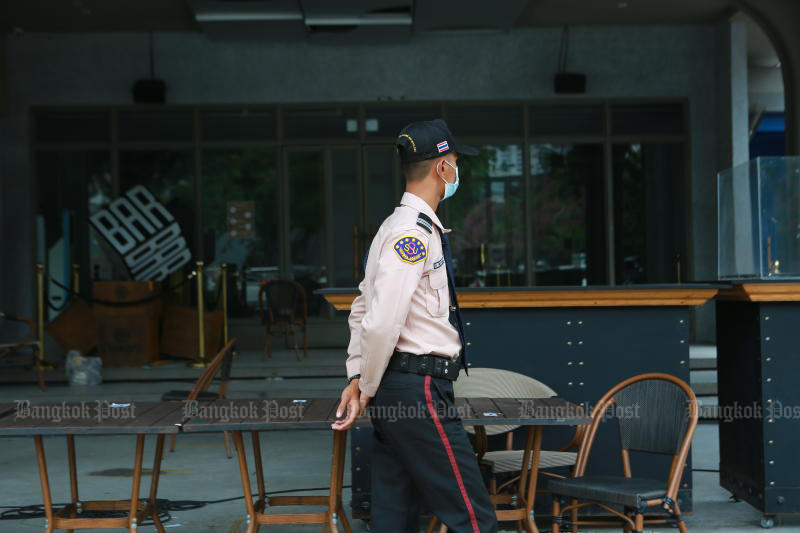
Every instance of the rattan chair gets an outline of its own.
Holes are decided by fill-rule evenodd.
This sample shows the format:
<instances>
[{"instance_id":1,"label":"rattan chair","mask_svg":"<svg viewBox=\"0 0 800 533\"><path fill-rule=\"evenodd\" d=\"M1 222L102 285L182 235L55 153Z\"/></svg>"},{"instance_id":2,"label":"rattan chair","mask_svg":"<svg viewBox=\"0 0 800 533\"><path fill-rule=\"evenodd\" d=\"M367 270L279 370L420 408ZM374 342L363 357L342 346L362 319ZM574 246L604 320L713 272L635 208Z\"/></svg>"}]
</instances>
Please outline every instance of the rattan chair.
<instances>
[{"instance_id":1,"label":"rattan chair","mask_svg":"<svg viewBox=\"0 0 800 533\"><path fill-rule=\"evenodd\" d=\"M231 371L233 358L237 339L233 338L213 358L196 382L191 391L174 390L162 394L162 401L181 401L185 402L198 401L212 401L218 399L226 399L227 389ZM227 457L231 459L232 455L228 432L224 431L224 439ZM211 392L207 390L219 371L219 385L218 392ZM175 452L176 439L177 435L173 433L170 445L170 452Z\"/></svg>"},{"instance_id":2,"label":"rattan chair","mask_svg":"<svg viewBox=\"0 0 800 533\"><path fill-rule=\"evenodd\" d=\"M677 525L682 533L687 532L678 503L678 492L682 475L698 420L698 405L694 393L686 383L671 375L660 373L647 373L630 378L618 384L603 396L592 413L592 422L581 444L573 476L567 479L550 480L548 488L553 495L553 533L559 533L562 525L569 525L574 533L580 525L622 525L626 533L643 531L644 524L664 523ZM600 423L606 417L617 418L619 425L623 476L585 475L591 448ZM635 478L631 474L630 451L670 455L673 459L666 479ZM620 521L572 519L568 522L562 520L562 514L591 505L598 506L617 517ZM659 515L646 519L644 514L659 510Z\"/></svg>"},{"instance_id":3,"label":"rattan chair","mask_svg":"<svg viewBox=\"0 0 800 533\"><path fill-rule=\"evenodd\" d=\"M31 365L36 374L37 383L41 391L45 391L45 384L42 365L39 359L39 342L35 339L36 331L36 327L31 319L0 312L0 324L4 321L25 323L28 327L30 331L28 335L16 342L6 343L0 343L0 365L7 366L24 366Z\"/></svg>"},{"instance_id":4,"label":"rattan chair","mask_svg":"<svg viewBox=\"0 0 800 533\"><path fill-rule=\"evenodd\" d=\"M305 290L302 285L293 280L279 279L264 282L260 288L258 298L261 321L266 327L267 335L263 352L262 359L271 356L272 346L273 328L277 326L284 326L287 339L290 334L293 338L296 357L301 360L294 327L298 326L302 328L303 338L303 355L307 358L307 327L308 303Z\"/></svg>"},{"instance_id":5,"label":"rattan chair","mask_svg":"<svg viewBox=\"0 0 800 533\"><path fill-rule=\"evenodd\" d=\"M513 431L520 426L514 425L488 425L486 426L467 426L465 429L476 437L476 452L482 465L489 472L489 492L494 504L514 504L516 492L503 493L501 492L512 487L518 480L522 467L524 450L513 449ZM492 368L470 368L467 376L463 371L454 383L454 396L466 398L548 398L558 395L553 389L535 379L525 375L505 370ZM541 474L561 478L565 476L540 470L572 466L576 463L577 453L569 450L579 447L586 426L579 426L570 442L559 450L541 450L538 467ZM488 451L488 436L506 434L506 450ZM432 531L439 519L433 517L427 531ZM499 476L507 477L510 475L514 477L498 485ZM446 526L442 525L440 532L447 531Z\"/></svg>"}]
</instances>

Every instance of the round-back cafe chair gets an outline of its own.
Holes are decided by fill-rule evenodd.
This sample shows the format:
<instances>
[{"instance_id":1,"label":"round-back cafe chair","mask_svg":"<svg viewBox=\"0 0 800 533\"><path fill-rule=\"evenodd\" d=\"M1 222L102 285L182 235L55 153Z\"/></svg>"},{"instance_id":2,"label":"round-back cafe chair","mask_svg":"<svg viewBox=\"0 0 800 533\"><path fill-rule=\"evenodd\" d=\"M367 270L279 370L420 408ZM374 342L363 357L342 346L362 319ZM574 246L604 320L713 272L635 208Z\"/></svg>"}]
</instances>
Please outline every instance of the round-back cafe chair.
<instances>
[{"instance_id":1,"label":"round-back cafe chair","mask_svg":"<svg viewBox=\"0 0 800 533\"><path fill-rule=\"evenodd\" d=\"M198 379L191 391L173 390L162 394L162 401L176 401L191 402L195 401L202 402L226 398L228 386L237 339L233 338L215 355ZM224 431L224 440L227 457L231 459L232 455L228 432ZM218 372L219 374L219 383L218 392L207 391ZM177 435L173 433L170 444L170 452L174 452L175 448Z\"/></svg>"},{"instance_id":2,"label":"round-back cafe chair","mask_svg":"<svg viewBox=\"0 0 800 533\"><path fill-rule=\"evenodd\" d=\"M517 492L526 488L518 487L516 491L503 493L504 490L511 489L518 482L522 468L524 449L513 449L513 431L521 426L515 425L487 425L485 426L468 426L464 429L469 433L475 435L476 453L482 465L489 473L489 491L493 503L511 505L518 500ZM469 368L469 376L462 371L454 385L454 396L462 398L548 398L557 396L557 392L545 384L531 377L507 370L492 368ZM577 449L587 426L579 426L571 440L559 450L541 450L539 460L539 469L541 474L559 478L565 477L554 473L540 470L574 466L577 458L577 452L568 450ZM488 436L506 434L505 450L488 451ZM433 516L427 530L432 532L438 522L437 518ZM501 477L505 479L511 477L498 486L498 481ZM445 525L441 525L440 532L448 531Z\"/></svg>"},{"instance_id":3,"label":"round-back cafe chair","mask_svg":"<svg viewBox=\"0 0 800 533\"><path fill-rule=\"evenodd\" d=\"M616 385L601 398L591 414L592 421L581 444L572 478L550 480L548 487L553 496L553 533L559 533L562 526L569 526L576 533L579 525L622 525L625 533L642 533L645 524L675 524L682 533L687 531L681 515L678 498L678 492L687 457L698 421L698 405L694 392L686 383L676 377L663 373L645 373L625 380ZM606 417L618 419L623 476L585 475L592 446L600 424ZM665 479L653 479L632 477L630 451L668 455L672 457L670 467ZM575 520L566 521L561 518L564 513L592 505L598 506L620 520Z\"/></svg>"},{"instance_id":4,"label":"round-back cafe chair","mask_svg":"<svg viewBox=\"0 0 800 533\"><path fill-rule=\"evenodd\" d=\"M272 338L274 334L273 327L284 327L288 343L288 336L291 335L294 341L294 348L297 360L301 360L294 326L302 327L303 341L303 355L307 358L307 329L308 303L304 287L296 281L287 279L264 281L260 288L258 298L261 321L266 327L266 339L262 359L272 356Z\"/></svg>"}]
</instances>

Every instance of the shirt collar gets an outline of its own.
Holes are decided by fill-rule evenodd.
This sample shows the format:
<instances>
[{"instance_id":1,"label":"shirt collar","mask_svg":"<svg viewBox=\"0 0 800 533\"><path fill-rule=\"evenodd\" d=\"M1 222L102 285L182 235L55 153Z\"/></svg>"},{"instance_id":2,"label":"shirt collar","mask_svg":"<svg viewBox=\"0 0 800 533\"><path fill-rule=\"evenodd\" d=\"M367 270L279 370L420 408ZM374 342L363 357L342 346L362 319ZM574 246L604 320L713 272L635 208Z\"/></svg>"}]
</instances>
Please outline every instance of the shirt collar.
<instances>
[{"instance_id":1,"label":"shirt collar","mask_svg":"<svg viewBox=\"0 0 800 533\"><path fill-rule=\"evenodd\" d=\"M431 208L428 203L418 196L409 192L404 192L400 202L400 205L408 206L430 217L434 224L444 233L450 232L452 230L444 228L444 227L434 211Z\"/></svg>"}]
</instances>

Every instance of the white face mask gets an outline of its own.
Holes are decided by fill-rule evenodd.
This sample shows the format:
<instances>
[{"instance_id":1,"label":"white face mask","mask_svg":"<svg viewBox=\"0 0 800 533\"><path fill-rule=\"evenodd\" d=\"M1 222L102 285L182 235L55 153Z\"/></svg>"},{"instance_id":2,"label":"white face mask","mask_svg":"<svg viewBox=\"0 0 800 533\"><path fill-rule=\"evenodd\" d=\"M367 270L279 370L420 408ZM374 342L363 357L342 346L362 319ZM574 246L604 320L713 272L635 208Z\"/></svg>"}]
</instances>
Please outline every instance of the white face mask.
<instances>
[{"instance_id":1,"label":"white face mask","mask_svg":"<svg viewBox=\"0 0 800 533\"><path fill-rule=\"evenodd\" d=\"M445 188L444 195L441 200L445 200L453 196L456 192L460 183L458 167L453 165L446 160L443 162L455 169L455 183L448 182L443 176L439 176L445 183Z\"/></svg>"}]
</instances>

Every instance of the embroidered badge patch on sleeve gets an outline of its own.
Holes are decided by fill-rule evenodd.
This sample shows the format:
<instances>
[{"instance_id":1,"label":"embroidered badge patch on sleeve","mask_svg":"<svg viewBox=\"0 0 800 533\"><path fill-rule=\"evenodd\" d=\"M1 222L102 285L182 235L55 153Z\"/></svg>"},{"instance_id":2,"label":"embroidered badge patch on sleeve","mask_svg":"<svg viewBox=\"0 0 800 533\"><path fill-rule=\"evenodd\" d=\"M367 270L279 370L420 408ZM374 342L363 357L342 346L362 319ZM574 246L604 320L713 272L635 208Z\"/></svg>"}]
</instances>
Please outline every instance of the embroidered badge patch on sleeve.
<instances>
[{"instance_id":1,"label":"embroidered badge patch on sleeve","mask_svg":"<svg viewBox=\"0 0 800 533\"><path fill-rule=\"evenodd\" d=\"M394 249L401 260L410 264L415 264L424 260L427 256L427 251L422 241L415 237L408 236L400 239L394 244Z\"/></svg>"}]
</instances>

